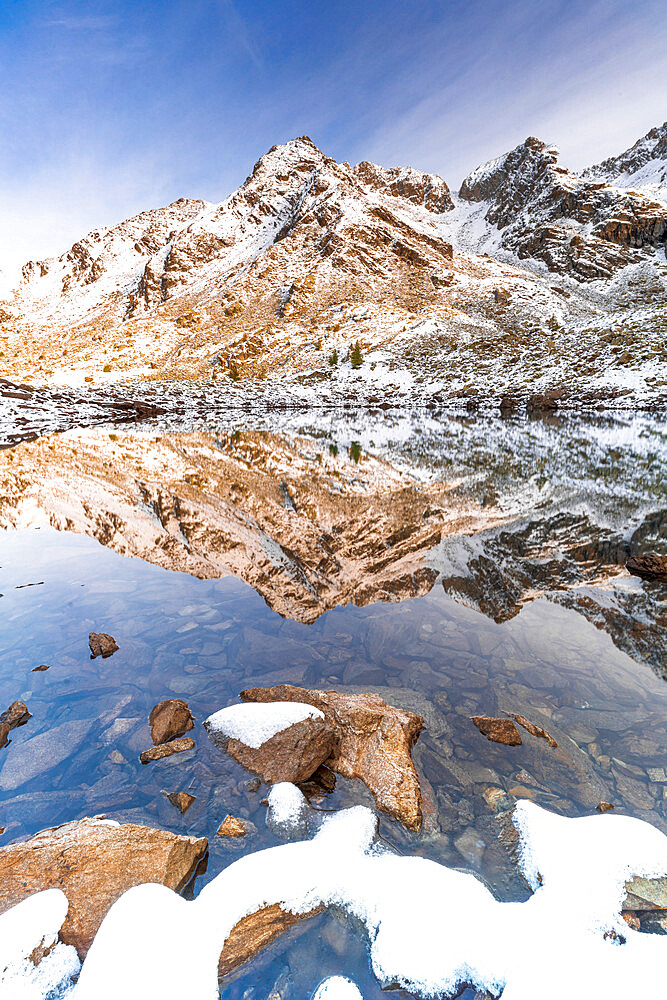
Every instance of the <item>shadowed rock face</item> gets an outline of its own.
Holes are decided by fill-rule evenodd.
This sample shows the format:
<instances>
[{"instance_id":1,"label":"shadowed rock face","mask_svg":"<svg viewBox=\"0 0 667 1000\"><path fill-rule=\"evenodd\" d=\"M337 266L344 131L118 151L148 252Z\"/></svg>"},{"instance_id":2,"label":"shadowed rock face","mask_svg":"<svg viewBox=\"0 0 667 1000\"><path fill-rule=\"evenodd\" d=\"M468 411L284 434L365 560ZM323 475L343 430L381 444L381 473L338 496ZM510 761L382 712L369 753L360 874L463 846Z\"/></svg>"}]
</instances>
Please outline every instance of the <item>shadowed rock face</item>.
<instances>
[{"instance_id":1,"label":"shadowed rock face","mask_svg":"<svg viewBox=\"0 0 667 1000\"><path fill-rule=\"evenodd\" d=\"M463 181L460 196L469 201L488 202L486 219L501 230L503 246L516 252L520 258L532 257L544 261L551 271L568 272L580 279L608 278L616 271L632 262L634 249L664 245L667 234L667 207L637 192L623 191L602 182L583 180L558 164L556 149L531 136L526 141L504 156L477 169Z\"/></svg>"},{"instance_id":2,"label":"shadowed rock face","mask_svg":"<svg viewBox=\"0 0 667 1000\"><path fill-rule=\"evenodd\" d=\"M111 905L129 888L147 882L160 883L178 892L184 889L194 876L206 853L208 844L206 838L179 836L169 832L131 824L120 825L104 820L85 818L40 833L26 841L0 849L0 912L4 912L33 893L50 888L61 888L69 900L69 908L61 933L62 941L74 945L81 959L85 956L100 925Z\"/></svg>"}]
</instances>

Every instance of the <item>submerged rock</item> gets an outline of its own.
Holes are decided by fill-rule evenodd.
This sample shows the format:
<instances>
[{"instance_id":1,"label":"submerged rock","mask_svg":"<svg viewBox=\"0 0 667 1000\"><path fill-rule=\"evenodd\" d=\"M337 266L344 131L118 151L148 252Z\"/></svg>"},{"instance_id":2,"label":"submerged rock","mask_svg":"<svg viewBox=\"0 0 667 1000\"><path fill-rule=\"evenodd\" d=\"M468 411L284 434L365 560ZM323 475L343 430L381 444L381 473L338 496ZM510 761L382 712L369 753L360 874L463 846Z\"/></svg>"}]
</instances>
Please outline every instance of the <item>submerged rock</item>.
<instances>
[{"instance_id":1,"label":"submerged rock","mask_svg":"<svg viewBox=\"0 0 667 1000\"><path fill-rule=\"evenodd\" d=\"M179 810L181 814L185 813L196 799L196 797L186 792L176 792L168 793L163 790L163 793L169 802Z\"/></svg>"},{"instance_id":2,"label":"submerged rock","mask_svg":"<svg viewBox=\"0 0 667 1000\"><path fill-rule=\"evenodd\" d=\"M140 754L140 762L144 764L162 759L194 748L196 742L190 737L186 737L152 747Z\"/></svg>"},{"instance_id":3,"label":"submerged rock","mask_svg":"<svg viewBox=\"0 0 667 1000\"><path fill-rule=\"evenodd\" d=\"M5 711L0 714L0 724L7 724L10 730L26 724L32 716L24 702L17 700L12 703Z\"/></svg>"},{"instance_id":4,"label":"submerged rock","mask_svg":"<svg viewBox=\"0 0 667 1000\"><path fill-rule=\"evenodd\" d=\"M483 735L487 736L488 740L505 745L512 746L517 746L522 744L521 736L513 721L507 718L497 718L482 716L475 716L470 719Z\"/></svg>"},{"instance_id":5,"label":"submerged rock","mask_svg":"<svg viewBox=\"0 0 667 1000\"><path fill-rule=\"evenodd\" d=\"M180 699L167 699L155 705L149 716L149 724L151 728L151 735L154 745L163 744L183 735L194 727L194 719L186 702Z\"/></svg>"},{"instance_id":6,"label":"submerged rock","mask_svg":"<svg viewBox=\"0 0 667 1000\"><path fill-rule=\"evenodd\" d=\"M216 835L222 837L245 837L248 831L245 823L241 820L228 814L223 821L216 832Z\"/></svg>"},{"instance_id":7,"label":"submerged rock","mask_svg":"<svg viewBox=\"0 0 667 1000\"><path fill-rule=\"evenodd\" d=\"M660 555L655 553L651 553L644 556L634 556L627 560L626 565L626 569L632 574L650 581L658 581L667 582L667 555Z\"/></svg>"},{"instance_id":8,"label":"submerged rock","mask_svg":"<svg viewBox=\"0 0 667 1000\"><path fill-rule=\"evenodd\" d=\"M334 746L330 757L317 763L326 763L327 767L345 777L361 779L371 791L380 810L399 820L409 829L418 830L422 823L421 794L418 776L411 758L411 749L423 727L423 720L420 715L388 705L382 698L373 694L354 694L312 690L285 685L269 688L255 688L242 691L240 697L247 702L297 701L312 705L320 710L335 737Z\"/></svg>"},{"instance_id":9,"label":"submerged rock","mask_svg":"<svg viewBox=\"0 0 667 1000\"><path fill-rule=\"evenodd\" d=\"M523 728L533 736L545 739L549 746L553 748L557 748L558 744L554 738L542 727L533 723L524 716L518 714L510 713L515 722Z\"/></svg>"},{"instance_id":10,"label":"submerged rock","mask_svg":"<svg viewBox=\"0 0 667 1000\"><path fill-rule=\"evenodd\" d=\"M218 977L223 977L236 969L251 958L275 939L300 921L321 912L321 906L304 913L292 913L282 908L279 902L265 907L241 919L232 929L221 952L218 969Z\"/></svg>"},{"instance_id":11,"label":"submerged rock","mask_svg":"<svg viewBox=\"0 0 667 1000\"><path fill-rule=\"evenodd\" d=\"M105 633L99 633L89 632L89 645L91 653L91 658L94 659L100 655L104 658L107 658L120 648L113 637Z\"/></svg>"},{"instance_id":12,"label":"submerged rock","mask_svg":"<svg viewBox=\"0 0 667 1000\"><path fill-rule=\"evenodd\" d=\"M129 824L120 824L101 818L85 818L43 831L26 841L0 848L0 912L4 912L35 892L56 887L63 890L70 904L60 935L63 942L74 945L80 957L84 957L102 921L112 904L130 887L149 882L160 883L178 892L183 890L195 874L207 851L208 839L175 835L167 831Z\"/></svg>"}]
</instances>

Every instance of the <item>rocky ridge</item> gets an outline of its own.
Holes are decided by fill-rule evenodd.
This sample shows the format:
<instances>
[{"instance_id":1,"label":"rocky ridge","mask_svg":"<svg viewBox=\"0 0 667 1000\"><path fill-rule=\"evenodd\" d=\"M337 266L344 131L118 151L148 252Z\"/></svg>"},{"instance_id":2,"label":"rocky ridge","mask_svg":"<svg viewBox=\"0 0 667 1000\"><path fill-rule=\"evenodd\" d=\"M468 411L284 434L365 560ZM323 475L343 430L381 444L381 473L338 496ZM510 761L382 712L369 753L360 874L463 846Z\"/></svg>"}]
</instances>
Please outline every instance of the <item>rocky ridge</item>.
<instances>
[{"instance_id":1,"label":"rocky ridge","mask_svg":"<svg viewBox=\"0 0 667 1000\"><path fill-rule=\"evenodd\" d=\"M667 208L646 193L575 175L558 164L555 149L532 137L505 156L472 172L455 196L442 178L410 168L386 168L364 161L355 167L334 161L303 136L266 152L239 190L217 205L185 198L109 229L92 231L58 259L29 263L15 292L0 307L0 352L8 377L54 385L106 384L125 379L219 378L261 395L276 380L305 403L375 390L386 397L495 395L559 388L580 399L583 389L635 401L655 398L665 384L664 319L667 297L667 263L664 252ZM361 363L353 365L353 348L359 344Z\"/></svg>"}]
</instances>

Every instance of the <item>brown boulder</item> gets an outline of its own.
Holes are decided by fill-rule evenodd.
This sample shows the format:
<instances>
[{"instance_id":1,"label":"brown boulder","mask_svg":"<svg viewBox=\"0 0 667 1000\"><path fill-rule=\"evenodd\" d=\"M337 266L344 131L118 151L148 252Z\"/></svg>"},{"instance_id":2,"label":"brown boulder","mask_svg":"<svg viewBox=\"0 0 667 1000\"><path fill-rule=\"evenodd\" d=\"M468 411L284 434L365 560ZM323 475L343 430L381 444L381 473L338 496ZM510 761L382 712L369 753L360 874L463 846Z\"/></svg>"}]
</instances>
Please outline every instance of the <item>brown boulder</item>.
<instances>
[{"instance_id":1,"label":"brown boulder","mask_svg":"<svg viewBox=\"0 0 667 1000\"><path fill-rule=\"evenodd\" d=\"M174 754L183 752L194 748L196 742L190 737L186 737L152 747L140 754L140 762L144 764L162 759L170 756Z\"/></svg>"},{"instance_id":2,"label":"brown boulder","mask_svg":"<svg viewBox=\"0 0 667 1000\"><path fill-rule=\"evenodd\" d=\"M257 748L251 747L236 738L226 736L214 730L208 730L212 740L244 767L260 776L265 783L290 782L298 783L307 780L332 753L336 742L336 735L327 721L320 718L306 718L287 727L265 741Z\"/></svg>"},{"instance_id":3,"label":"brown boulder","mask_svg":"<svg viewBox=\"0 0 667 1000\"><path fill-rule=\"evenodd\" d=\"M643 556L634 556L627 560L626 567L631 574L650 581L660 581L667 582L667 555L661 555L654 553Z\"/></svg>"},{"instance_id":4,"label":"brown boulder","mask_svg":"<svg viewBox=\"0 0 667 1000\"><path fill-rule=\"evenodd\" d=\"M0 724L7 724L10 730L26 724L32 716L24 702L16 700L5 711L0 714Z\"/></svg>"},{"instance_id":5,"label":"brown boulder","mask_svg":"<svg viewBox=\"0 0 667 1000\"><path fill-rule=\"evenodd\" d=\"M187 703L179 699L167 699L155 705L150 714L149 719L151 730L151 735L154 745L163 744L177 737L182 736L194 727L194 720Z\"/></svg>"},{"instance_id":6,"label":"brown boulder","mask_svg":"<svg viewBox=\"0 0 667 1000\"><path fill-rule=\"evenodd\" d=\"M89 644L92 660L100 655L104 658L107 658L120 648L113 637L105 633L99 633L89 632Z\"/></svg>"},{"instance_id":7,"label":"brown boulder","mask_svg":"<svg viewBox=\"0 0 667 1000\"><path fill-rule=\"evenodd\" d=\"M614 804L604 801L600 801L596 808L599 813L605 813L614 809Z\"/></svg>"},{"instance_id":8,"label":"brown boulder","mask_svg":"<svg viewBox=\"0 0 667 1000\"><path fill-rule=\"evenodd\" d=\"M46 671L50 669L50 665L42 664L39 665L32 669L32 672L42 672Z\"/></svg>"},{"instance_id":9,"label":"brown boulder","mask_svg":"<svg viewBox=\"0 0 667 1000\"><path fill-rule=\"evenodd\" d=\"M496 718L481 716L474 716L471 720L483 735L487 736L488 740L505 745L512 746L517 746L522 744L522 740L518 730L512 720L507 718Z\"/></svg>"},{"instance_id":10,"label":"brown boulder","mask_svg":"<svg viewBox=\"0 0 667 1000\"><path fill-rule=\"evenodd\" d=\"M285 684L271 688L256 688L242 691L240 697L247 702L295 701L310 704L321 710L335 736L334 747L326 763L329 768L345 777L361 779L371 791L380 810L399 820L409 829L418 830L422 824L421 794L418 776L411 758L411 749L423 727L422 716L386 704L379 696L372 694L352 694L304 689Z\"/></svg>"},{"instance_id":11,"label":"brown boulder","mask_svg":"<svg viewBox=\"0 0 667 1000\"><path fill-rule=\"evenodd\" d=\"M9 736L10 728L8 723L0 723L0 748L3 748L8 745L9 741Z\"/></svg>"},{"instance_id":12,"label":"brown boulder","mask_svg":"<svg viewBox=\"0 0 667 1000\"><path fill-rule=\"evenodd\" d=\"M62 888L69 901L68 913L61 931L61 940L76 947L80 957L84 957L104 917L111 906L128 888L147 882L160 883L180 893L190 882L206 853L208 844L206 838L179 836L166 831L130 824L119 825L106 820L86 818L43 831L26 841L0 848L0 912L4 912L35 892L50 888Z\"/></svg>"}]
</instances>

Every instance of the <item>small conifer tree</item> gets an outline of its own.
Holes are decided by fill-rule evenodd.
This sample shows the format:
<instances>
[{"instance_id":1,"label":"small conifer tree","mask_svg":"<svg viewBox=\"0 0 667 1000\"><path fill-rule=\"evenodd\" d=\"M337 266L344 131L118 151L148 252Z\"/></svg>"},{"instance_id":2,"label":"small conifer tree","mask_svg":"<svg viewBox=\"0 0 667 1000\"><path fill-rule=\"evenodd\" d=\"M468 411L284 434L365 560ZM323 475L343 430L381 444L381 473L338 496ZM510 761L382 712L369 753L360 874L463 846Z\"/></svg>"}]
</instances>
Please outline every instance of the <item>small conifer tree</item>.
<instances>
[{"instance_id":1,"label":"small conifer tree","mask_svg":"<svg viewBox=\"0 0 667 1000\"><path fill-rule=\"evenodd\" d=\"M353 368L357 369L361 366L363 362L363 358L359 342L357 340L352 349L350 356L350 361Z\"/></svg>"}]
</instances>

